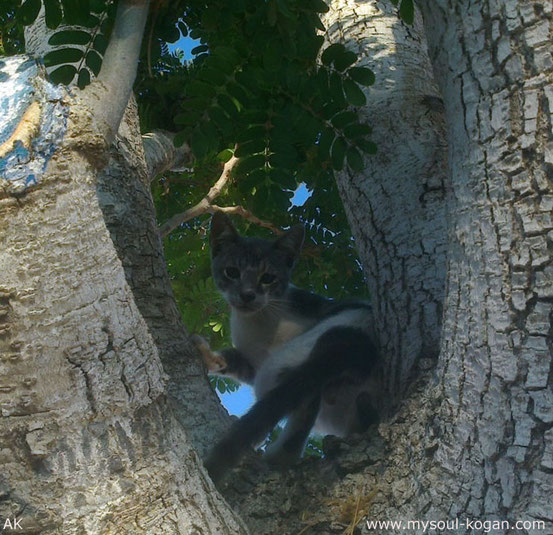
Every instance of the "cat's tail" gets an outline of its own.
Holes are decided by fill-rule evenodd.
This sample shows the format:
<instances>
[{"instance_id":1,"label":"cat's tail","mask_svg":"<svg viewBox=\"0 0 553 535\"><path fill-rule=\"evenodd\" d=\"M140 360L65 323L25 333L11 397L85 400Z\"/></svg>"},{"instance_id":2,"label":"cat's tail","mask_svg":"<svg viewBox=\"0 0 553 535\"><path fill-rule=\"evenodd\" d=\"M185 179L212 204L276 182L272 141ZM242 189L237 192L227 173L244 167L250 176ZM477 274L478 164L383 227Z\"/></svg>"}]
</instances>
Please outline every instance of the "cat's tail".
<instances>
[{"instance_id":1,"label":"cat's tail","mask_svg":"<svg viewBox=\"0 0 553 535\"><path fill-rule=\"evenodd\" d=\"M320 336L305 362L298 366L284 371L278 385L257 402L248 412L232 425L224 438L214 447L206 461L205 465L213 481L219 480L229 468L236 465L243 453L249 448L262 441L281 419L288 415L305 400L319 398L326 383L335 378L345 371L351 371L360 377L367 377L373 372L377 361L377 351L367 334L362 329L346 326L339 326L330 329Z\"/></svg>"}]
</instances>

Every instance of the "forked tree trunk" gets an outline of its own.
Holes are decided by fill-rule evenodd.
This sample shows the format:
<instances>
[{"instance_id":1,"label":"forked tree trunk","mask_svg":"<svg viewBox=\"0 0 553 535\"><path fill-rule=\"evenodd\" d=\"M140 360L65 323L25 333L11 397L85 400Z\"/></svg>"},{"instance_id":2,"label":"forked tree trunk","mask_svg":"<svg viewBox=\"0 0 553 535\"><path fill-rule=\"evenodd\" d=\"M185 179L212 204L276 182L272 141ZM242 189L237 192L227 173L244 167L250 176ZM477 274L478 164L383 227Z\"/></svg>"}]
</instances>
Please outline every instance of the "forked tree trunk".
<instances>
[{"instance_id":1,"label":"forked tree trunk","mask_svg":"<svg viewBox=\"0 0 553 535\"><path fill-rule=\"evenodd\" d=\"M129 104L117 137L109 153L109 163L99 174L97 187L99 203L137 305L157 348L164 370L168 375L168 394L176 416L187 431L187 436L201 457L207 450L229 425L229 418L209 384L206 374L196 352L192 349L173 295L165 261L159 230L156 221L150 186L151 179L147 170L134 97Z\"/></svg>"},{"instance_id":2,"label":"forked tree trunk","mask_svg":"<svg viewBox=\"0 0 553 535\"><path fill-rule=\"evenodd\" d=\"M19 59L10 59L12 78L2 83L14 84L32 70L31 80L37 89L27 104L36 98L40 106L30 161L36 184L29 188L3 176L1 242L2 260L1 293L1 387L0 392L2 461L0 518L18 517L26 533L56 534L89 533L245 533L245 529L213 490L165 392L166 382L156 345L138 308L102 213L96 190L96 175L107 162L104 141L83 102L61 95L53 101L54 90L38 77L35 66L15 74ZM67 128L45 137L50 121L63 123L67 115ZM10 159L10 170L25 176L29 168ZM5 158L21 153L18 145ZM45 170L33 162L47 163Z\"/></svg>"},{"instance_id":3,"label":"forked tree trunk","mask_svg":"<svg viewBox=\"0 0 553 535\"><path fill-rule=\"evenodd\" d=\"M437 157L414 131L414 154L422 154L417 181L394 182L393 162L388 162L392 182L379 183L376 169L371 180L343 176L339 181L362 255L372 248L380 262L367 272L383 269L386 290L377 295L382 345L392 344L411 366L414 359L404 352L410 336L414 336L414 355L425 349L419 333L425 330L396 319L403 311L401 288L395 277L405 273L406 294L418 296L429 283L428 303L437 300L440 291L427 271L398 269L417 264L412 229L402 222L405 216L435 243L446 243L442 228L437 234L426 224L441 205L442 188L447 192L448 254L443 330L421 311L421 322L428 323L430 350L440 340L440 357L432 381L417 383L395 417L364 437L330 442L327 460L304 461L300 467L277 474L255 469L229 478L226 494L245 516L256 534L342 533L357 506L373 520L543 520L551 530L553 482L552 316L553 310L552 216L553 202L551 122L553 63L551 59L551 1L492 0L471 3L439 0L422 3L431 58L445 104L449 149L449 171L434 195L424 184ZM94 179L106 150L87 118L86 109L72 104L69 128L38 186L18 198L5 185L0 197L2 264L0 321L2 385L0 517L12 516L23 509L29 532L60 533L238 533L241 528L203 478L171 406L165 402L160 361L105 224L107 185L102 188L104 215L100 210ZM376 213L369 223L380 238L373 244L355 218L369 207ZM438 273L444 250L421 247L421 266L428 260ZM389 218L365 199L372 187L388 209ZM419 121L439 121L439 110L420 111ZM348 192L348 180L362 193L355 199ZM391 249L397 240L406 245L405 253ZM413 193L401 201L404 184ZM398 105L397 117L411 116ZM353 11L360 12L368 3L358 2ZM389 334L396 324L399 343ZM158 319L149 325L154 339ZM406 59L393 64L401 72ZM381 526L379 533L400 531ZM414 57L425 49L409 48ZM404 371L393 382L402 385ZM414 66L427 61L413 57Z\"/></svg>"},{"instance_id":4,"label":"forked tree trunk","mask_svg":"<svg viewBox=\"0 0 553 535\"><path fill-rule=\"evenodd\" d=\"M357 522L352 513L359 504L371 521L401 521L401 527L381 525L360 533L402 533L410 521L445 521L456 534L482 532L484 520L509 522L494 527L496 533L552 533L553 457L553 245L553 199L551 122L553 68L551 38L553 3L509 0L466 3L443 0L422 2L430 55L445 104L449 161L445 182L448 223L448 239L443 328L440 333L440 353L436 370L416 384L393 419L378 426L385 443L373 436L335 445L341 455L335 457L332 448L323 470L319 464L305 462L299 475L282 474L277 482L296 492L287 502L283 494L275 501L288 517L303 514L305 533L338 533L344 526L331 524L339 520ZM411 231L401 222L410 209L401 204L389 215L392 222L381 238L391 244ZM354 221L367 207L364 195L349 196L342 176L345 204ZM260 514L232 487L232 497L242 508ZM357 2L350 16L367 9L366 2ZM358 229L357 242L362 254L367 242L360 240ZM409 330L409 322L398 326L398 334ZM402 193L392 190L390 197L396 201ZM425 280L422 272L412 280ZM353 177L352 182L371 187ZM320 498L325 490L330 501ZM386 201L385 183L381 200ZM342 14L340 25L348 21ZM400 238L393 232L401 228Z\"/></svg>"},{"instance_id":5,"label":"forked tree trunk","mask_svg":"<svg viewBox=\"0 0 553 535\"><path fill-rule=\"evenodd\" d=\"M421 17L417 16L414 26L408 27L397 17L397 8L388 0L365 2L350 0L331 0L325 19L328 41L339 42L357 53L360 59L357 65L370 67L376 74L376 83L365 91L367 99L365 119L373 128L372 138L378 146L378 154L366 158L364 172L354 173L348 170L337 174L338 186L356 242L371 294L378 340L382 356L386 359L387 386L392 400L397 401L405 391L417 359L424 358L427 367L438 354L445 279L445 258L447 243L445 188L447 153L442 103L432 76Z\"/></svg>"},{"instance_id":6,"label":"forked tree trunk","mask_svg":"<svg viewBox=\"0 0 553 535\"><path fill-rule=\"evenodd\" d=\"M438 82L444 98L448 128L451 188L447 291L438 375L442 402L439 417L440 438L434 461L444 477L433 493L429 516L435 510L449 510L451 514L552 521L551 497L553 493L553 375L552 371L553 267L553 201L551 121L553 106L553 71L551 37L553 3L513 0L472 2L466 5L451 0L423 2L427 36Z\"/></svg>"}]
</instances>

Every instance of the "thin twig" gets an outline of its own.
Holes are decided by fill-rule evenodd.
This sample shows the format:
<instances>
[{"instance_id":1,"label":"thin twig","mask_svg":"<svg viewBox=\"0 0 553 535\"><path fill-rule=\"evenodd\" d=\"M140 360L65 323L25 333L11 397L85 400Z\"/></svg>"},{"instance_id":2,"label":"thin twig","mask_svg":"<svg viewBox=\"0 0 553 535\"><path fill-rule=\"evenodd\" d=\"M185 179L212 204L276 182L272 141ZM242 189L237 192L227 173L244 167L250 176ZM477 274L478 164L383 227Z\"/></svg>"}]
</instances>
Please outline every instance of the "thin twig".
<instances>
[{"instance_id":1,"label":"thin twig","mask_svg":"<svg viewBox=\"0 0 553 535\"><path fill-rule=\"evenodd\" d=\"M238 162L238 158L233 156L225 164L222 172L219 178L202 200L195 205L183 212L175 215L160 226L160 234L164 238L180 225L198 216L208 213L222 212L228 214L237 215L255 224L268 229L277 235L281 235L284 232L270 222L260 219L251 212L242 206L220 206L212 203L220 194L229 181L232 170Z\"/></svg>"},{"instance_id":2,"label":"thin twig","mask_svg":"<svg viewBox=\"0 0 553 535\"><path fill-rule=\"evenodd\" d=\"M276 235L282 235L284 232L280 229L270 222L260 219L248 210L241 206L233 206L223 207L216 205L211 205L208 210L209 213L222 212L228 214L237 215L261 227L269 229Z\"/></svg>"},{"instance_id":3,"label":"thin twig","mask_svg":"<svg viewBox=\"0 0 553 535\"><path fill-rule=\"evenodd\" d=\"M162 237L166 236L181 224L207 212L210 206L213 201L221 192L229 180L231 172L239 159L233 156L225 163L222 173L219 178L209 191L204 198L195 205L184 212L175 215L160 226L160 233Z\"/></svg>"}]
</instances>

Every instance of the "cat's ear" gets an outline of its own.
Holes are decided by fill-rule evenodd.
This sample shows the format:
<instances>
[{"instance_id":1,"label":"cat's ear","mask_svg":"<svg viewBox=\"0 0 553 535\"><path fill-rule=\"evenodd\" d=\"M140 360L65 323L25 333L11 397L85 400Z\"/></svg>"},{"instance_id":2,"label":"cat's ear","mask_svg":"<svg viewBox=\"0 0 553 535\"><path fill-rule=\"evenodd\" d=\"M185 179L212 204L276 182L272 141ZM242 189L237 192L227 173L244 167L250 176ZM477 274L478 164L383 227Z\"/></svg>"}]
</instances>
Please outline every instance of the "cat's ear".
<instances>
[{"instance_id":1,"label":"cat's ear","mask_svg":"<svg viewBox=\"0 0 553 535\"><path fill-rule=\"evenodd\" d=\"M305 230L303 224L299 224L292 227L276 240L275 245L278 248L285 251L289 256L289 263L291 267L299 255L302 247L305 235Z\"/></svg>"},{"instance_id":2,"label":"cat's ear","mask_svg":"<svg viewBox=\"0 0 553 535\"><path fill-rule=\"evenodd\" d=\"M222 245L226 242L233 241L238 237L238 233L228 217L223 212L215 212L212 217L210 231L210 245L212 250L212 254L216 255Z\"/></svg>"}]
</instances>

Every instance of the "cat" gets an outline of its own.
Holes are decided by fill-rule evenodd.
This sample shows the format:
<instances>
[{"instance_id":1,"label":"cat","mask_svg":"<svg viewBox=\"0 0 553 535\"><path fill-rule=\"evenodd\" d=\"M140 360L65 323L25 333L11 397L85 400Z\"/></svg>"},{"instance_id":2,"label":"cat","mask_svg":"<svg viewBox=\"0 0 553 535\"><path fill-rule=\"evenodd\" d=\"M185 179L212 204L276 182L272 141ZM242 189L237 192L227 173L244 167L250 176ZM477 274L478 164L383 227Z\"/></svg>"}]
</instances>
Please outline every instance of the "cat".
<instances>
[{"instance_id":1,"label":"cat","mask_svg":"<svg viewBox=\"0 0 553 535\"><path fill-rule=\"evenodd\" d=\"M287 464L301 456L310 431L341 436L363 430L378 420L376 395L378 391L378 353L367 330L371 323L371 308L365 301L338 301L326 298L294 286L290 281L293 268L302 247L305 231L302 225L293 226L274 241L240 236L226 215L215 212L211 222L210 240L213 278L217 287L231 307L231 336L234 347L214 353L202 337L195 335L193 339L210 373L228 376L254 386L257 402L246 414L232 425L228 433L212 450L204 465L215 482L231 467L236 464L244 451L262 440L282 418L287 417L286 426L276 441L267 448L266 457L274 463Z\"/></svg>"}]
</instances>

